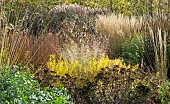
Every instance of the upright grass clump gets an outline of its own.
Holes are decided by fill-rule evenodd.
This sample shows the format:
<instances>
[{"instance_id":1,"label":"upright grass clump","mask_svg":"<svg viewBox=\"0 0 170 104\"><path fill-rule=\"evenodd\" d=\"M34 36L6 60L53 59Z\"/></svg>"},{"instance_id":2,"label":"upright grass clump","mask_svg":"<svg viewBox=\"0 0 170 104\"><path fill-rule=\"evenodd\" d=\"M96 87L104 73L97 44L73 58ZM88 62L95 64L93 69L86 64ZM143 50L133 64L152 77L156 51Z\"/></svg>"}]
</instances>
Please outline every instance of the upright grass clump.
<instances>
[{"instance_id":1,"label":"upright grass clump","mask_svg":"<svg viewBox=\"0 0 170 104\"><path fill-rule=\"evenodd\" d=\"M29 38L27 33L28 33L26 29L25 29L21 31L20 29L21 25L23 22L24 13L25 13L23 9L21 9L22 7L23 6L19 5L17 1L11 1L13 0L6 1L2 0L0 3L1 7L0 6L1 11L0 20L0 42L0 67L6 66L10 66L17 63L22 63L27 60L27 58L29 51L30 42L30 38Z\"/></svg>"},{"instance_id":2,"label":"upright grass clump","mask_svg":"<svg viewBox=\"0 0 170 104\"><path fill-rule=\"evenodd\" d=\"M59 37L56 35L49 34L41 36L36 39L32 39L34 38L30 35L29 34L27 30L23 31L17 32L14 31L15 26L11 25L12 26L6 26L2 31L1 29L0 44L0 65L2 66L6 65L10 66L14 64L19 64L19 63L27 65L29 65L31 64L35 66L43 65L44 62L45 64L48 58L51 54L55 54L57 53L60 46L59 41Z\"/></svg>"},{"instance_id":3,"label":"upright grass clump","mask_svg":"<svg viewBox=\"0 0 170 104\"><path fill-rule=\"evenodd\" d=\"M33 46L31 48L31 52L32 54L30 59L29 62L30 63L36 66L45 65L48 60L49 56L52 54L58 54L59 50L60 49L62 45L60 44L61 42L60 37L58 35L60 34L53 34L49 33L49 34L39 36L37 39L35 39Z\"/></svg>"},{"instance_id":4,"label":"upright grass clump","mask_svg":"<svg viewBox=\"0 0 170 104\"><path fill-rule=\"evenodd\" d=\"M154 16L156 17L153 17L145 18L144 23L143 21L142 32L144 35L144 45L145 43L144 50L144 65L146 69L149 69L149 71L154 72L158 71L157 64L155 63L159 63L161 62L157 61L160 57L160 52L160 47L163 47L163 48L161 48L161 50L163 49L163 52L161 52L162 53L164 53L164 50L166 50L167 55L167 56L164 56L166 57L166 61L168 61L167 57L169 55L168 47L167 49L164 48L164 44L165 45L166 45L167 48L168 46L169 35L168 34L170 33L169 28L170 30L169 25L170 27L169 22L166 16L162 17ZM164 36L166 36L166 39L164 39ZM153 40L154 38L154 42L153 44ZM156 49L157 51L157 52L155 51ZM159 57L157 58L154 57ZM161 38L162 36L162 40ZM165 44L163 43L167 43ZM166 54L163 54L165 55L166 55ZM159 34L161 35L158 35ZM160 42L161 41L163 42Z\"/></svg>"},{"instance_id":5,"label":"upright grass clump","mask_svg":"<svg viewBox=\"0 0 170 104\"><path fill-rule=\"evenodd\" d=\"M109 40L110 55L108 55L112 58L115 57L119 57L120 53L120 45L122 40L124 39L126 40L128 38L134 38L132 37L141 31L142 23L143 22L142 18L132 17L131 18L127 16L119 16L113 15L105 16L99 15L97 20L96 21L96 27L97 31L105 35Z\"/></svg>"},{"instance_id":6,"label":"upright grass clump","mask_svg":"<svg viewBox=\"0 0 170 104\"><path fill-rule=\"evenodd\" d=\"M102 42L96 40L96 43L94 40L93 43L83 44L80 45L82 46L79 46L76 44L67 45L67 44L61 49L59 53L63 58L64 59L69 60L78 61L82 63L85 61L89 61L85 59L92 59L93 57L100 58L101 58L101 56L107 52L107 46L103 46Z\"/></svg>"},{"instance_id":7,"label":"upright grass clump","mask_svg":"<svg viewBox=\"0 0 170 104\"><path fill-rule=\"evenodd\" d=\"M30 47L30 38L28 36L26 31L18 32L19 33L15 32L12 32L14 27L13 26L13 25L9 26L6 26L5 29L1 30L1 34L0 39L1 40L0 47L0 63L1 67L6 65L10 66L14 64L21 63L23 63L27 61L30 50L29 51Z\"/></svg>"},{"instance_id":8,"label":"upright grass clump","mask_svg":"<svg viewBox=\"0 0 170 104\"><path fill-rule=\"evenodd\" d=\"M160 30L162 29L158 29L157 33L153 33L155 32L150 28L150 34L153 46L155 58L155 65L159 74L160 74L160 77L164 83L166 81L167 69L168 71L167 66L167 41L166 43L167 37L167 32L165 31Z\"/></svg>"},{"instance_id":9,"label":"upright grass clump","mask_svg":"<svg viewBox=\"0 0 170 104\"><path fill-rule=\"evenodd\" d=\"M54 35L52 35L45 30L42 30L42 28L35 28L34 24L42 25L46 23L42 22L44 23L39 23L39 21L43 19L38 17L43 14L39 12L41 10L36 10L34 6L32 9L30 4L26 5L28 3L26 2L25 2L9 0L10 1L1 1L0 4L1 5L0 10L1 8L0 17L0 65L2 66L6 65L10 66L14 64L18 64L21 63L27 65L34 64L34 66L41 65L46 61L49 56L50 55L56 53L56 49L58 48L58 42L59 44L58 36ZM33 28L36 29L36 33L38 31L40 32L37 34L32 34L35 32L31 32L34 30L30 30ZM38 34L42 36L37 36Z\"/></svg>"}]
</instances>

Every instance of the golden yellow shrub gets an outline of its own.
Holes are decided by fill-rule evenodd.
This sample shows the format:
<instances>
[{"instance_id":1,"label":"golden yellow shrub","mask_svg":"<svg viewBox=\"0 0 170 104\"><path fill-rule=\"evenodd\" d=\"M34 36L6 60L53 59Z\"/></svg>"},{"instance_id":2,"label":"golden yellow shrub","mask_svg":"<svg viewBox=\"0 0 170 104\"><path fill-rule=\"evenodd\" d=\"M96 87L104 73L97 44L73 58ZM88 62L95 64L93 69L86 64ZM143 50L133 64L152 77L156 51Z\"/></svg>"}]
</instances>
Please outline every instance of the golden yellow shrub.
<instances>
[{"instance_id":1,"label":"golden yellow shrub","mask_svg":"<svg viewBox=\"0 0 170 104\"><path fill-rule=\"evenodd\" d=\"M95 78L100 72L102 68L108 69L109 68L114 68L120 71L122 69L128 69L132 68L132 71L135 71L138 67L138 65L133 66L129 65L126 65L123 60L119 59L116 59L112 60L107 57L108 56L102 55L103 56L99 59L98 59L95 57L88 61L83 63L83 64L78 61L72 60L65 60L60 57L60 59L58 60L56 60L55 55L51 55L48 64L47 62L47 67L51 70L56 72L57 75L62 77L66 77L66 74L70 76L72 78L76 78L75 84L76 82L77 86L82 87L86 85L86 81L89 82L93 82ZM118 67L115 67L116 66Z\"/></svg>"}]
</instances>

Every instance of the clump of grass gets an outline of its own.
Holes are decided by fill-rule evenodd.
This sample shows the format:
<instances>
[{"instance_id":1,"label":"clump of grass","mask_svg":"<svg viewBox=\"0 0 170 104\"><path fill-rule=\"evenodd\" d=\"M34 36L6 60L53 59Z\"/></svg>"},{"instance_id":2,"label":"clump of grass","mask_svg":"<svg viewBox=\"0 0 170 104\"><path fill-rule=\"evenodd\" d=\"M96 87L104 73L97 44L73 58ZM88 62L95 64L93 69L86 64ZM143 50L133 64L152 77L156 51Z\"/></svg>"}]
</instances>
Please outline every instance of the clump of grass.
<instances>
[{"instance_id":1,"label":"clump of grass","mask_svg":"<svg viewBox=\"0 0 170 104\"><path fill-rule=\"evenodd\" d=\"M122 37L128 35L126 36L131 35L132 32L136 33L137 32L141 29L143 19L142 21L142 18L138 17L140 18L134 17L130 17L121 15L119 16L113 14L108 16L99 15L97 20L96 21L96 27L98 31L102 32L102 33L111 37L111 36L115 37L123 35Z\"/></svg>"},{"instance_id":2,"label":"clump of grass","mask_svg":"<svg viewBox=\"0 0 170 104\"><path fill-rule=\"evenodd\" d=\"M17 63L21 63L26 61L27 60L27 56L29 52L30 42L26 29L25 31L18 32L14 32L14 26L11 24L10 26L6 26L5 28L1 30L1 34L0 39L1 40L0 47L1 51L0 49L0 63L1 67L5 65L9 65L9 66Z\"/></svg>"},{"instance_id":3,"label":"clump of grass","mask_svg":"<svg viewBox=\"0 0 170 104\"><path fill-rule=\"evenodd\" d=\"M98 31L103 34L110 39L109 40L110 52L110 56L111 58L115 57L119 57L120 48L120 44L123 39L132 38L136 33L140 32L140 31L142 24L143 21L142 18L131 17L131 18L126 16L120 15L122 16L111 15L107 16L99 15L97 20L96 21L96 27L97 31Z\"/></svg>"},{"instance_id":4,"label":"clump of grass","mask_svg":"<svg viewBox=\"0 0 170 104\"><path fill-rule=\"evenodd\" d=\"M98 41L95 42L94 40L93 43L83 44L80 45L80 46L73 43L70 45L66 45L61 49L59 53L64 59L77 61L82 62L83 62L83 60L87 59L87 57L91 58L96 57L100 58L102 54L106 54L107 52L107 46L103 46L102 42Z\"/></svg>"},{"instance_id":5,"label":"clump of grass","mask_svg":"<svg viewBox=\"0 0 170 104\"><path fill-rule=\"evenodd\" d=\"M30 57L27 63L27 65L31 64L37 66L45 65L45 63L46 63L48 59L51 54L57 54L59 49L61 48L60 41L58 34L52 34L50 33L46 35L42 35L36 38L31 38L32 40L31 42L32 44L30 48L30 51L31 53L29 57Z\"/></svg>"},{"instance_id":6,"label":"clump of grass","mask_svg":"<svg viewBox=\"0 0 170 104\"><path fill-rule=\"evenodd\" d=\"M1 66L5 65L9 65L10 66L14 64L19 64L19 63L27 65L29 65L31 64L36 66L43 65L44 62L45 64L48 58L51 54L55 54L57 53L60 46L59 42L59 38L56 33L56 35L49 34L41 36L36 39L30 35L29 34L27 30L18 32L15 32L13 28L16 28L12 25L7 27L3 30L1 30L1 34L0 39L1 40L0 45L0 64Z\"/></svg>"},{"instance_id":7,"label":"clump of grass","mask_svg":"<svg viewBox=\"0 0 170 104\"><path fill-rule=\"evenodd\" d=\"M160 74L160 78L164 81L166 81L167 69L168 71L167 66L167 44L166 40L167 42L167 32L163 31L160 29L158 29L157 33L154 33L152 29L150 27L150 34L153 46L155 58L155 65L158 72Z\"/></svg>"},{"instance_id":8,"label":"clump of grass","mask_svg":"<svg viewBox=\"0 0 170 104\"><path fill-rule=\"evenodd\" d=\"M47 60L50 55L56 53L56 51L59 46L59 38L57 34L53 35L47 32L45 28L41 28L44 23L45 22L41 23L36 20L38 19L42 19L38 17L43 13L35 14L40 11L32 9L30 9L29 5L25 6L26 3L22 3L18 1L11 1L5 2L7 1L2 1L0 5L2 5L0 8L1 9L0 22L0 41L1 39L0 46L0 62L1 66L5 65L9 65L17 64L21 63L27 65L34 64L35 66L40 65L41 65ZM42 25L38 28L34 28L35 27L35 21L38 25ZM39 31L38 35L42 34L39 36L34 32L38 32ZM32 31L36 29L36 31ZM31 30L33 28L35 29Z\"/></svg>"}]
</instances>

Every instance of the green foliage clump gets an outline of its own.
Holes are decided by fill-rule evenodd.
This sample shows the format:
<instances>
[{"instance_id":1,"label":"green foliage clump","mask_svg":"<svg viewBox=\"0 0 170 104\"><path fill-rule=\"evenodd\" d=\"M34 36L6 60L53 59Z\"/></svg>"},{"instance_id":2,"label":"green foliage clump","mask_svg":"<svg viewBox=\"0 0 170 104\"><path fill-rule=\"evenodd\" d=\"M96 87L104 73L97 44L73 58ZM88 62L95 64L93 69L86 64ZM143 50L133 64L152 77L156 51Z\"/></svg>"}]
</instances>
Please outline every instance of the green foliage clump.
<instances>
[{"instance_id":1,"label":"green foliage clump","mask_svg":"<svg viewBox=\"0 0 170 104\"><path fill-rule=\"evenodd\" d=\"M144 49L144 44L143 37L140 35L136 35L130 39L128 39L122 42L121 45L121 51L123 59L128 62L129 60L131 63L138 64L136 63L141 63L143 59Z\"/></svg>"},{"instance_id":2,"label":"green foliage clump","mask_svg":"<svg viewBox=\"0 0 170 104\"><path fill-rule=\"evenodd\" d=\"M22 72L18 71L19 67L18 66L14 66L12 69L8 67L3 67L0 73L0 103L7 104L18 104L22 103L27 104L33 103L40 104L60 104L69 103L70 96L65 89L61 86L60 86L57 88L50 88L48 87L44 88L40 88L39 83L35 80L33 80L31 76Z\"/></svg>"},{"instance_id":3,"label":"green foliage clump","mask_svg":"<svg viewBox=\"0 0 170 104\"><path fill-rule=\"evenodd\" d=\"M170 97L169 93L170 94L169 92L170 88L170 82L166 82L162 87L161 85L158 91L159 95L158 96L161 101L162 104L165 104L170 102L169 97Z\"/></svg>"}]
</instances>

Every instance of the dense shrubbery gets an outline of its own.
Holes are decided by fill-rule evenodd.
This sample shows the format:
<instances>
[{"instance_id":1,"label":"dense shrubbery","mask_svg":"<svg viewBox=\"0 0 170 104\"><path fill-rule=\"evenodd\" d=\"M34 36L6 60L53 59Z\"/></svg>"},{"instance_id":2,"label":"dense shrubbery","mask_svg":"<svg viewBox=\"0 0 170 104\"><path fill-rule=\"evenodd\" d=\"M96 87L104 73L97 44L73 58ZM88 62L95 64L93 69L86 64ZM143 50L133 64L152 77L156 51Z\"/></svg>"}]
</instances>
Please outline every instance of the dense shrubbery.
<instances>
[{"instance_id":1,"label":"dense shrubbery","mask_svg":"<svg viewBox=\"0 0 170 104\"><path fill-rule=\"evenodd\" d=\"M42 103L47 104L57 104L72 103L68 100L70 100L70 96L64 88L65 87L60 86L56 88L50 88L48 87L44 88L40 88L39 83L35 80L32 79L34 78L24 72L20 72L19 70L19 66L15 66L11 69L10 67L5 67L1 69L0 76L0 86L1 84L0 91L0 103L11 104L27 103L31 103L42 104Z\"/></svg>"}]
</instances>

